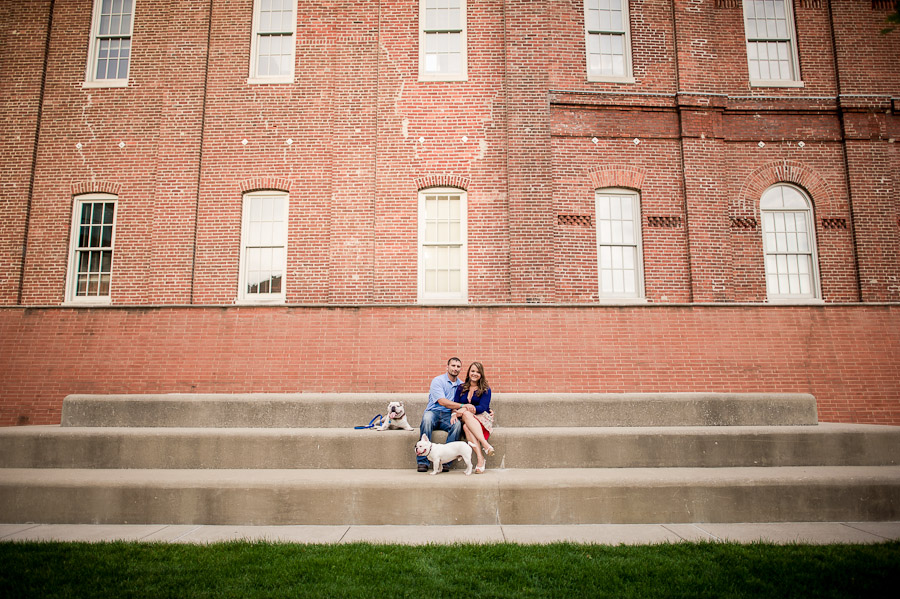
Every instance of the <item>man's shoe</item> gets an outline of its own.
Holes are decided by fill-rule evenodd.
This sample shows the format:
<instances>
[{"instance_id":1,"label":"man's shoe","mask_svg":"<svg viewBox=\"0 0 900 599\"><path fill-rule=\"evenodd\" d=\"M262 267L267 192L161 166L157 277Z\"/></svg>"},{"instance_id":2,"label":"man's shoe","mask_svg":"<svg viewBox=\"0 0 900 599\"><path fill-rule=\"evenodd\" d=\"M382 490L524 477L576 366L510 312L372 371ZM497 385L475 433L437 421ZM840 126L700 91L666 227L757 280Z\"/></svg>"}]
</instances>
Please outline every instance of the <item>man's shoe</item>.
<instances>
[{"instance_id":1,"label":"man's shoe","mask_svg":"<svg viewBox=\"0 0 900 599\"><path fill-rule=\"evenodd\" d=\"M418 464L417 467L417 472L427 472L429 469L427 465L425 464Z\"/></svg>"},{"instance_id":2,"label":"man's shoe","mask_svg":"<svg viewBox=\"0 0 900 599\"><path fill-rule=\"evenodd\" d=\"M442 466L442 470L439 472L448 472L452 470L452 465L450 464L443 464Z\"/></svg>"}]
</instances>

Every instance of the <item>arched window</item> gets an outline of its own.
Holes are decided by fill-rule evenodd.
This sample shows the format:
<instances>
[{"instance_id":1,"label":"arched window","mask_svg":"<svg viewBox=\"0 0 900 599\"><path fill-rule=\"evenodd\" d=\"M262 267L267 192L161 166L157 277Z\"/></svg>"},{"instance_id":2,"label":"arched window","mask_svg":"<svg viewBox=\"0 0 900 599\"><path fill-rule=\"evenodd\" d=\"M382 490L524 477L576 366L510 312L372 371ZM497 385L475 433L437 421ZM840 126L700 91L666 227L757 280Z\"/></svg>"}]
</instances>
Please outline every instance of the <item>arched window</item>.
<instances>
[{"instance_id":1,"label":"arched window","mask_svg":"<svg viewBox=\"0 0 900 599\"><path fill-rule=\"evenodd\" d=\"M419 301L425 303L463 303L467 301L467 195L465 191L453 188L431 188L419 192L419 256L418 277Z\"/></svg>"},{"instance_id":2,"label":"arched window","mask_svg":"<svg viewBox=\"0 0 900 599\"><path fill-rule=\"evenodd\" d=\"M104 193L93 193L77 196L74 201L66 300L72 302L109 303L115 233L115 221L117 196Z\"/></svg>"},{"instance_id":3,"label":"arched window","mask_svg":"<svg viewBox=\"0 0 900 599\"><path fill-rule=\"evenodd\" d=\"M599 298L604 299L632 299L644 297L644 290L642 266L640 198L636 191L612 188L597 190L595 195L599 289Z\"/></svg>"},{"instance_id":4,"label":"arched window","mask_svg":"<svg viewBox=\"0 0 900 599\"><path fill-rule=\"evenodd\" d=\"M767 295L770 300L819 298L812 206L805 194L793 185L777 184L766 190L761 197L760 204L764 242Z\"/></svg>"}]
</instances>

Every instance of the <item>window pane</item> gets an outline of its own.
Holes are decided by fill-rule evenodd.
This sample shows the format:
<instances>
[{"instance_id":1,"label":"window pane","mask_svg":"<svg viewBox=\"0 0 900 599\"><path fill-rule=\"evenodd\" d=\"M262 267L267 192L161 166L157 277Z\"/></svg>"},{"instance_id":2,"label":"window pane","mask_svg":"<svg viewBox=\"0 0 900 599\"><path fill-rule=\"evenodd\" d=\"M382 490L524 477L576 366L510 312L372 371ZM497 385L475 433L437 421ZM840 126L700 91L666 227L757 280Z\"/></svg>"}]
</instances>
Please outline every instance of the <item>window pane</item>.
<instances>
[{"instance_id":1,"label":"window pane","mask_svg":"<svg viewBox=\"0 0 900 599\"><path fill-rule=\"evenodd\" d=\"M622 232L623 224L621 221L611 221L611 243L615 244L619 244L623 243L623 230Z\"/></svg>"},{"instance_id":2,"label":"window pane","mask_svg":"<svg viewBox=\"0 0 900 599\"><path fill-rule=\"evenodd\" d=\"M600 268L606 270L611 269L612 265L612 248L609 246L600 246Z\"/></svg>"},{"instance_id":3,"label":"window pane","mask_svg":"<svg viewBox=\"0 0 900 599\"><path fill-rule=\"evenodd\" d=\"M610 218L610 198L606 196L602 196L598 198L598 219L606 220Z\"/></svg>"},{"instance_id":4,"label":"window pane","mask_svg":"<svg viewBox=\"0 0 900 599\"><path fill-rule=\"evenodd\" d=\"M623 247L612 247L612 268L615 270L621 269L623 266Z\"/></svg>"},{"instance_id":5,"label":"window pane","mask_svg":"<svg viewBox=\"0 0 900 599\"><path fill-rule=\"evenodd\" d=\"M598 233L600 242L605 244L612 243L611 222L608 220L603 220L598 222Z\"/></svg>"},{"instance_id":6,"label":"window pane","mask_svg":"<svg viewBox=\"0 0 900 599\"><path fill-rule=\"evenodd\" d=\"M619 31L623 29L622 21L622 13L619 11L610 11L610 29L615 31Z\"/></svg>"},{"instance_id":7,"label":"window pane","mask_svg":"<svg viewBox=\"0 0 900 599\"><path fill-rule=\"evenodd\" d=\"M613 291L612 270L602 270L601 273L601 291L605 294L611 294Z\"/></svg>"},{"instance_id":8,"label":"window pane","mask_svg":"<svg viewBox=\"0 0 900 599\"><path fill-rule=\"evenodd\" d=\"M614 220L620 219L622 214L621 209L621 198L614 196L610 198L610 218Z\"/></svg>"},{"instance_id":9,"label":"window pane","mask_svg":"<svg viewBox=\"0 0 900 599\"><path fill-rule=\"evenodd\" d=\"M628 295L634 295L636 291L635 282L635 270L626 269L623 273L624 293Z\"/></svg>"},{"instance_id":10,"label":"window pane","mask_svg":"<svg viewBox=\"0 0 900 599\"><path fill-rule=\"evenodd\" d=\"M600 14L598 10L594 9L588 9L586 16L586 26L588 31L598 31L600 27Z\"/></svg>"},{"instance_id":11,"label":"window pane","mask_svg":"<svg viewBox=\"0 0 900 599\"><path fill-rule=\"evenodd\" d=\"M433 270L425 270L425 277L424 286L426 292L433 293L437 292L437 272Z\"/></svg>"},{"instance_id":12,"label":"window pane","mask_svg":"<svg viewBox=\"0 0 900 599\"><path fill-rule=\"evenodd\" d=\"M599 12L600 28L601 31L607 31L611 29L611 23L610 12L607 10L602 10Z\"/></svg>"}]
</instances>

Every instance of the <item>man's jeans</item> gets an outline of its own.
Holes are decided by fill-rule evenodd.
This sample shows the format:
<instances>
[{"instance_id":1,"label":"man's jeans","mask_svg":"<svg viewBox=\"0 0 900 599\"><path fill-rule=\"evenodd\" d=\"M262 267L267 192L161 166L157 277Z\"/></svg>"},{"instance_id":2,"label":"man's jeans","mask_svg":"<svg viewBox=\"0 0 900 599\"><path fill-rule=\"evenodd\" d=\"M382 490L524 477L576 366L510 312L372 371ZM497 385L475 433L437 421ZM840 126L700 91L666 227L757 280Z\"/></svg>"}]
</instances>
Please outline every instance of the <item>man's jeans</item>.
<instances>
[{"instance_id":1,"label":"man's jeans","mask_svg":"<svg viewBox=\"0 0 900 599\"><path fill-rule=\"evenodd\" d=\"M450 421L452 413L449 411L425 411L420 425L419 440L424 433L430 441L432 437L433 430L443 430L448 432L447 444L459 440L462 429L461 422L457 419L452 425ZM417 456L417 463L420 464L430 465L432 463L424 456Z\"/></svg>"}]
</instances>

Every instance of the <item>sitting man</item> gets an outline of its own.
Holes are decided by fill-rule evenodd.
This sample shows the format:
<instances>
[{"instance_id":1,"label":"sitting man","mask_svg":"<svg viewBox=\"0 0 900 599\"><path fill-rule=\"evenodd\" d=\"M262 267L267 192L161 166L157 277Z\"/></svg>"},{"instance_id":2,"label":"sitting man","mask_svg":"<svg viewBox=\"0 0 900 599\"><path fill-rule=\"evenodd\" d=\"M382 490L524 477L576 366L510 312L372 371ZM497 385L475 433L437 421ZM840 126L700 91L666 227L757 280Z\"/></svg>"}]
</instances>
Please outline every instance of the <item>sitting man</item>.
<instances>
[{"instance_id":1,"label":"sitting man","mask_svg":"<svg viewBox=\"0 0 900 599\"><path fill-rule=\"evenodd\" d=\"M448 432L447 443L459 440L462 428L459 420L452 417L452 408L460 408L453 400L457 388L462 382L458 377L462 366L461 359L454 357L448 360L446 374L439 375L432 380L429 393L429 400L423 415L420 427L420 439L423 434L431 441L433 430L443 430ZM429 471L429 462L426 456L417 456L417 472L425 472ZM449 470L449 465L444 465L444 471Z\"/></svg>"}]
</instances>

